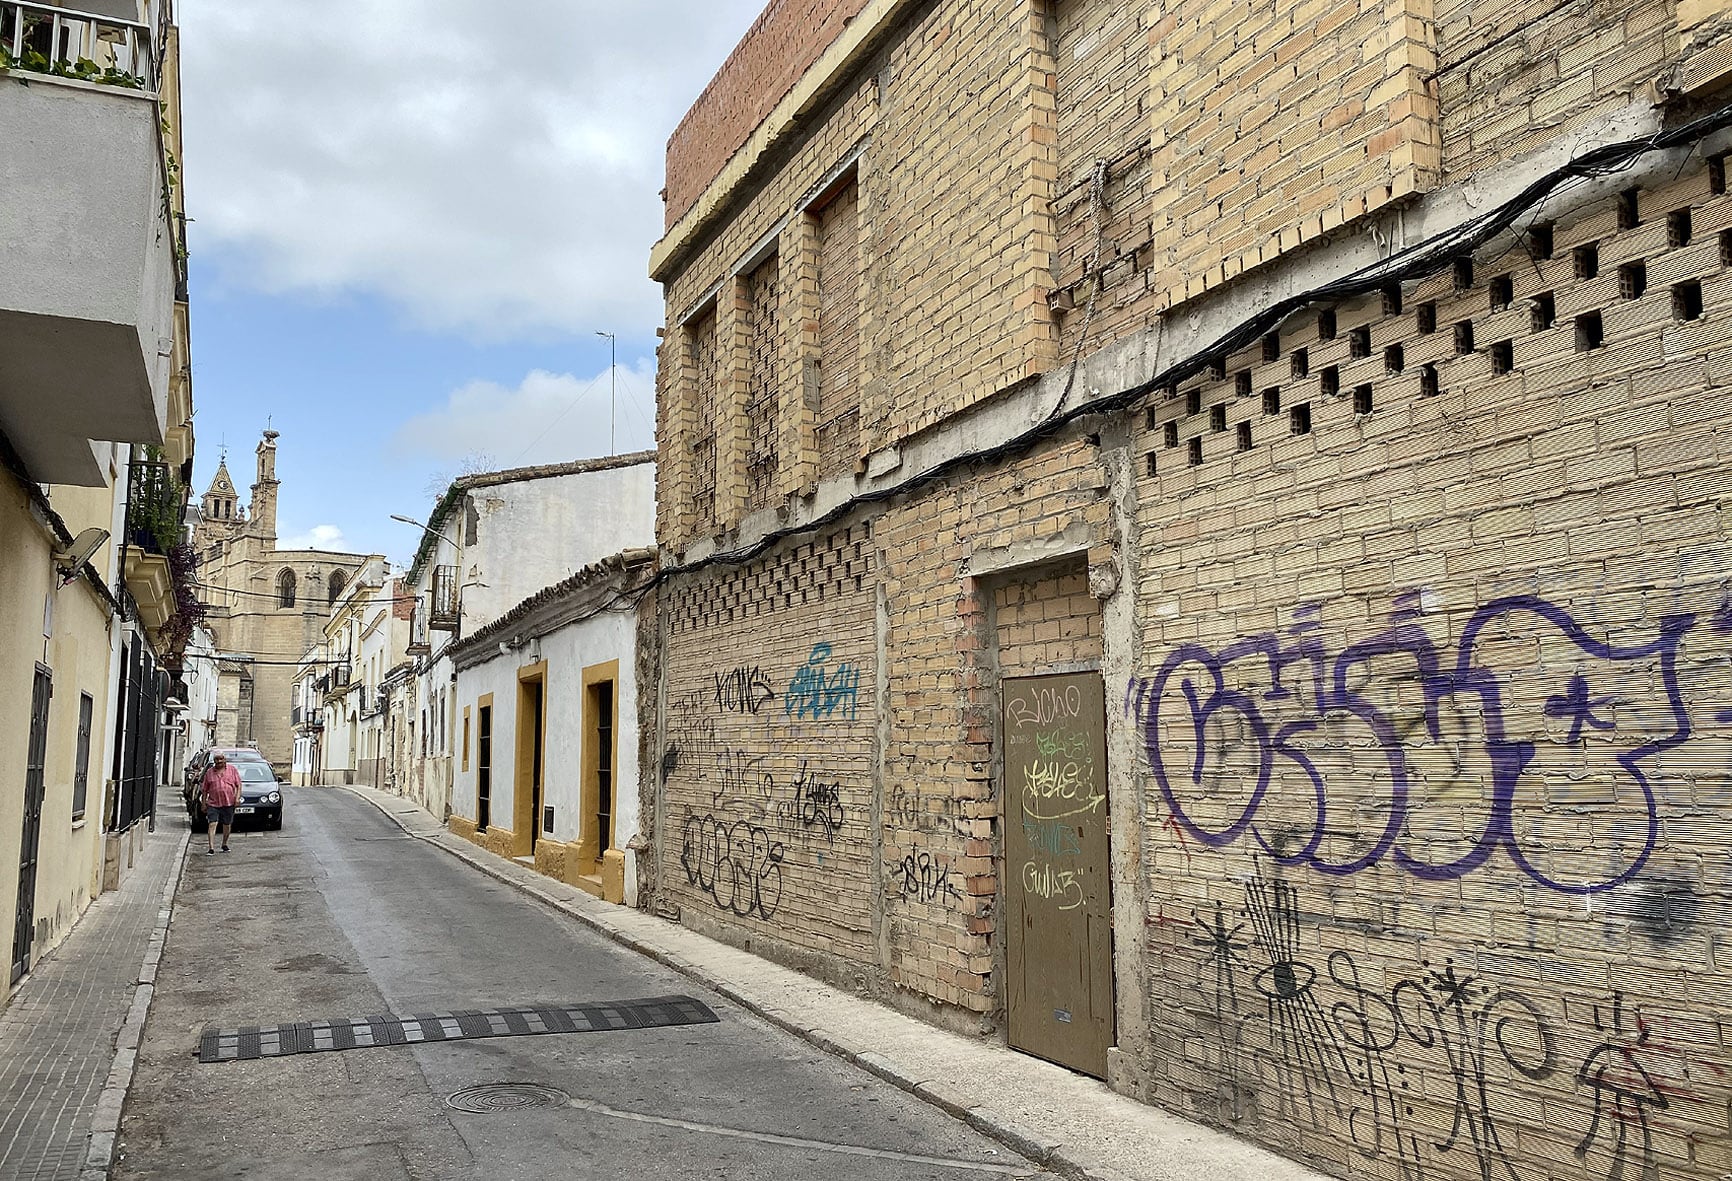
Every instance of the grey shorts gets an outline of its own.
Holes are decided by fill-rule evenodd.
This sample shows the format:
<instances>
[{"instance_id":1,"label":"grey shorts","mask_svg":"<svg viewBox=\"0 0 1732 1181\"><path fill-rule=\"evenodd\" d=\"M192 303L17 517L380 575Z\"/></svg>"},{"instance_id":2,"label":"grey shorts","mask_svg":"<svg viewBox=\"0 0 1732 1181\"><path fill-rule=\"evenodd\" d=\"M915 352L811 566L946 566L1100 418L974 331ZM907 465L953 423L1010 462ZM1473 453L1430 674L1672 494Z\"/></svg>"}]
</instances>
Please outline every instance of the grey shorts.
<instances>
[{"instance_id":1,"label":"grey shorts","mask_svg":"<svg viewBox=\"0 0 1732 1181\"><path fill-rule=\"evenodd\" d=\"M219 807L207 805L205 809L206 822L232 826L235 819L235 806Z\"/></svg>"}]
</instances>

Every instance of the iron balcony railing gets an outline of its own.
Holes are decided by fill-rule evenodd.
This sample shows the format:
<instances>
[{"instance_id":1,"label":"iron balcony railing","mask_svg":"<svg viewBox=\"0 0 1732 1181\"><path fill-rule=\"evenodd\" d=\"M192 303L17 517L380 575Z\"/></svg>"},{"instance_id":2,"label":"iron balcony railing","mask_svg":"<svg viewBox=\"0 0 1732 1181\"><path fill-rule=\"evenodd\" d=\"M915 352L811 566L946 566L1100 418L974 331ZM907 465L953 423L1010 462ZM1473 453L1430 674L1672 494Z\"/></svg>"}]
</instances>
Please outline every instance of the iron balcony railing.
<instances>
[{"instance_id":1,"label":"iron balcony railing","mask_svg":"<svg viewBox=\"0 0 1732 1181\"><path fill-rule=\"evenodd\" d=\"M141 22L24 0L0 0L0 50L5 50L0 66L153 92L157 89L157 53L152 26Z\"/></svg>"},{"instance_id":2,"label":"iron balcony railing","mask_svg":"<svg viewBox=\"0 0 1732 1181\"><path fill-rule=\"evenodd\" d=\"M460 604L458 572L457 566L437 566L433 572L432 591L428 622L429 629L455 631L459 625Z\"/></svg>"},{"instance_id":3,"label":"iron balcony railing","mask_svg":"<svg viewBox=\"0 0 1732 1181\"><path fill-rule=\"evenodd\" d=\"M160 462L133 462L130 467L127 507L127 543L153 554L165 555L182 540L184 505L182 492L170 465Z\"/></svg>"}]
</instances>

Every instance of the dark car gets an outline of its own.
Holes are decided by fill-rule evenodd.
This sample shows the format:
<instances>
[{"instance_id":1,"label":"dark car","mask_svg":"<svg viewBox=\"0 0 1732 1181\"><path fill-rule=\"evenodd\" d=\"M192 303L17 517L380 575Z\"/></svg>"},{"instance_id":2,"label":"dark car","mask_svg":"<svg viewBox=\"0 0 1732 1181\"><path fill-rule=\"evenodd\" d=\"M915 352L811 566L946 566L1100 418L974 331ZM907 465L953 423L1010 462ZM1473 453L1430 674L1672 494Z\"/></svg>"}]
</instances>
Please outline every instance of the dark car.
<instances>
[{"instance_id":1,"label":"dark car","mask_svg":"<svg viewBox=\"0 0 1732 1181\"><path fill-rule=\"evenodd\" d=\"M258 749L251 747L227 747L213 746L200 749L189 761L185 772L186 794L190 796L190 789L198 784L213 758L219 754L224 755L229 763L236 764L245 761L268 762Z\"/></svg>"},{"instance_id":2,"label":"dark car","mask_svg":"<svg viewBox=\"0 0 1732 1181\"><path fill-rule=\"evenodd\" d=\"M282 825L283 790L269 764L262 761L247 760L233 763L241 776L241 797L235 811L235 822L238 828L244 821L256 819L266 828L280 829ZM188 806L195 829L208 824L201 801L194 801Z\"/></svg>"}]
</instances>

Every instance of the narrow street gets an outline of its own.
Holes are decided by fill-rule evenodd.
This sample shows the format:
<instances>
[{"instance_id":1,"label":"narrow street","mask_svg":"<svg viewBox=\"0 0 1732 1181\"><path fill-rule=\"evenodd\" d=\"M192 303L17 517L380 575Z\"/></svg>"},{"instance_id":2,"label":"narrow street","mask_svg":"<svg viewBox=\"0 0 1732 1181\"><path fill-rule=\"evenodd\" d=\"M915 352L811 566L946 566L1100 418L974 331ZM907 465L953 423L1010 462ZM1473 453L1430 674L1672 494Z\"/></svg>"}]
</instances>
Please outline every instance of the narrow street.
<instances>
[{"instance_id":1,"label":"narrow street","mask_svg":"<svg viewBox=\"0 0 1732 1181\"><path fill-rule=\"evenodd\" d=\"M296 789L289 796L281 832L236 832L231 853L210 858L194 835L122 1130L117 1177L390 1178L605 1176L668 1178L948 1178L1040 1175L1033 1165L928 1105L756 1018L671 970L629 952L411 837L363 800L341 789ZM558 1006L674 996L690 996L717 1014L717 1023L603 1032L500 1037L205 1063L197 1058L202 1030L522 1006ZM491 1083L532 1088L471 1103L486 1113L458 1111L448 1097ZM512 1106L524 1096L544 1106Z\"/></svg>"}]
</instances>

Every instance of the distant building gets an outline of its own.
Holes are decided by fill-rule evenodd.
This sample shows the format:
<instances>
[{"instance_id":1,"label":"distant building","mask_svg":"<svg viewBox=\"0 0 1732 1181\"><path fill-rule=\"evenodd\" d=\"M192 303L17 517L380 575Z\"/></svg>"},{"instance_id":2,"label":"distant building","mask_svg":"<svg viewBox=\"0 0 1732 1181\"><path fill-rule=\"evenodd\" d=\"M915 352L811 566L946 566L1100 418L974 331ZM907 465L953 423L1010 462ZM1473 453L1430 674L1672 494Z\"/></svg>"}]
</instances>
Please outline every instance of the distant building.
<instances>
[{"instance_id":1,"label":"distant building","mask_svg":"<svg viewBox=\"0 0 1732 1181\"><path fill-rule=\"evenodd\" d=\"M282 550L277 547L277 509L280 485L275 470L278 432L266 430L257 448L257 470L249 508L242 505L225 461L221 463L205 495L193 537L199 560L199 579L211 608L208 623L215 635L221 670L216 741L222 745L256 745L282 774L288 772L293 756L292 689L295 663L322 637L332 606L368 555L320 550Z\"/></svg>"}]
</instances>

